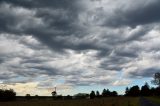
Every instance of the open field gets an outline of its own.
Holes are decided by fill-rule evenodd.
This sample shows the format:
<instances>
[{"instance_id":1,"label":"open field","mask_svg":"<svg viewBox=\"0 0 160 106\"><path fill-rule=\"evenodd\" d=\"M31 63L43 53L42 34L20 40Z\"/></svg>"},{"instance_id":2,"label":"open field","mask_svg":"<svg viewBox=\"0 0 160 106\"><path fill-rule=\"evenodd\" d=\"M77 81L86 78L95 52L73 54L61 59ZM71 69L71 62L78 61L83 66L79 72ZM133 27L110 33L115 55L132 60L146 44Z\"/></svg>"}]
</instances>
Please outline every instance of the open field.
<instances>
[{"instance_id":1,"label":"open field","mask_svg":"<svg viewBox=\"0 0 160 106\"><path fill-rule=\"evenodd\" d=\"M139 106L139 98L129 97L107 97L109 98L93 99L92 100L90 99L74 100L59 100L55 101L49 100L37 100L31 101L33 100L27 101L21 101L5 102L0 102L0 106Z\"/></svg>"}]
</instances>

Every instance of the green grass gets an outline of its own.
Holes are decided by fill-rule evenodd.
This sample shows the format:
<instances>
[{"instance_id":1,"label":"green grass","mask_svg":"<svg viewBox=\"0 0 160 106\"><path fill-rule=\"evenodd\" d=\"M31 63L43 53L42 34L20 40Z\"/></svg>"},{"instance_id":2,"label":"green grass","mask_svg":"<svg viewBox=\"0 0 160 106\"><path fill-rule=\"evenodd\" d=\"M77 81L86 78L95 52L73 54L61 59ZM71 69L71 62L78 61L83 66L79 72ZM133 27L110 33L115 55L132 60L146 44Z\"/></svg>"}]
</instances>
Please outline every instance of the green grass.
<instances>
[{"instance_id":1,"label":"green grass","mask_svg":"<svg viewBox=\"0 0 160 106\"><path fill-rule=\"evenodd\" d=\"M56 101L50 100L43 100L31 101L33 100L27 101L22 101L6 102L0 102L0 106L139 106L139 98L129 97L107 97L109 98L94 99L90 100L92 99L75 100L60 100Z\"/></svg>"},{"instance_id":2,"label":"green grass","mask_svg":"<svg viewBox=\"0 0 160 106\"><path fill-rule=\"evenodd\" d=\"M160 104L160 97L147 97L147 99L151 100L153 103Z\"/></svg>"}]
</instances>

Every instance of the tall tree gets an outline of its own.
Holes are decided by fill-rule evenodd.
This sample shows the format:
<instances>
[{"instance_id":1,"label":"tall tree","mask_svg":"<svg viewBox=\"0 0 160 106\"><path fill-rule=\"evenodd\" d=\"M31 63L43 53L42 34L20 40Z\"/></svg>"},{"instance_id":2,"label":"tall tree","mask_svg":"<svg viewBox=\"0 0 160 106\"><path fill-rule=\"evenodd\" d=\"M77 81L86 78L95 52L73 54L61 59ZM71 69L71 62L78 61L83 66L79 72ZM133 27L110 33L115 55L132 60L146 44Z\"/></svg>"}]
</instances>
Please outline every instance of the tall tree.
<instances>
[{"instance_id":1,"label":"tall tree","mask_svg":"<svg viewBox=\"0 0 160 106\"><path fill-rule=\"evenodd\" d=\"M151 95L151 91L149 86L148 83L145 83L145 85L141 87L141 95L144 96L150 96Z\"/></svg>"},{"instance_id":2,"label":"tall tree","mask_svg":"<svg viewBox=\"0 0 160 106\"><path fill-rule=\"evenodd\" d=\"M105 89L103 89L102 94L103 97L106 97L107 95L107 90Z\"/></svg>"},{"instance_id":3,"label":"tall tree","mask_svg":"<svg viewBox=\"0 0 160 106\"><path fill-rule=\"evenodd\" d=\"M94 91L91 91L90 95L90 99L94 99L95 97L96 96Z\"/></svg>"},{"instance_id":4,"label":"tall tree","mask_svg":"<svg viewBox=\"0 0 160 106\"><path fill-rule=\"evenodd\" d=\"M125 95L126 96L128 96L129 90L128 86L127 88L126 86Z\"/></svg>"},{"instance_id":5,"label":"tall tree","mask_svg":"<svg viewBox=\"0 0 160 106\"><path fill-rule=\"evenodd\" d=\"M100 97L100 95L99 91L96 91L96 97Z\"/></svg>"},{"instance_id":6,"label":"tall tree","mask_svg":"<svg viewBox=\"0 0 160 106\"><path fill-rule=\"evenodd\" d=\"M159 88L160 86L160 72L158 72L154 74L154 79L152 81L153 84L158 85Z\"/></svg>"},{"instance_id":7,"label":"tall tree","mask_svg":"<svg viewBox=\"0 0 160 106\"><path fill-rule=\"evenodd\" d=\"M140 90L138 85L136 85L130 88L131 89L125 88L128 89L127 93L128 91L127 96L139 96L140 94Z\"/></svg>"},{"instance_id":8,"label":"tall tree","mask_svg":"<svg viewBox=\"0 0 160 106\"><path fill-rule=\"evenodd\" d=\"M30 100L31 99L31 95L30 94L26 94L26 96L25 96L27 100Z\"/></svg>"}]
</instances>

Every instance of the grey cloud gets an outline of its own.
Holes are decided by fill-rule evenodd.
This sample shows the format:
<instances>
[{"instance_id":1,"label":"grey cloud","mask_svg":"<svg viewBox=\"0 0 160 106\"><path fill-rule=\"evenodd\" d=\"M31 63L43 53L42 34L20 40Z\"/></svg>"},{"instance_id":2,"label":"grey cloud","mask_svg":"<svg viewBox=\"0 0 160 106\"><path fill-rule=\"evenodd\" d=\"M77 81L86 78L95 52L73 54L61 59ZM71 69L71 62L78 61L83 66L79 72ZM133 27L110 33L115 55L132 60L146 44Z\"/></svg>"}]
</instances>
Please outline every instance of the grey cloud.
<instances>
[{"instance_id":1,"label":"grey cloud","mask_svg":"<svg viewBox=\"0 0 160 106\"><path fill-rule=\"evenodd\" d=\"M4 60L0 58L0 64L4 62Z\"/></svg>"},{"instance_id":2,"label":"grey cloud","mask_svg":"<svg viewBox=\"0 0 160 106\"><path fill-rule=\"evenodd\" d=\"M46 7L59 8L66 7L64 8L69 8L71 7L68 5L72 5L74 1L75 0L70 0L70 2L67 1L69 0L60 0L62 1L56 0L52 1L48 0L42 1L44 0L26 0L22 1L16 0L1 0L0 2L3 3L5 2L8 3L14 4L16 6L22 6L26 8L35 8Z\"/></svg>"},{"instance_id":3,"label":"grey cloud","mask_svg":"<svg viewBox=\"0 0 160 106\"><path fill-rule=\"evenodd\" d=\"M129 0L129 2L126 1L126 3L120 7L116 8L112 16L107 19L106 20L104 25L109 26L117 27L122 26L129 26L134 27L138 25L142 25L147 24L160 22L160 15L158 11L160 10L160 5L159 7L160 2L159 0L155 0L151 1L153 0L144 1L144 0L136 2L137 3L133 3L133 1L131 0ZM131 5L133 6L130 6Z\"/></svg>"},{"instance_id":4,"label":"grey cloud","mask_svg":"<svg viewBox=\"0 0 160 106\"><path fill-rule=\"evenodd\" d=\"M151 68L138 69L132 72L129 72L130 77L134 78L135 77L142 77L140 78L145 77L153 77L154 73L156 73L160 71L160 68L158 67L149 67Z\"/></svg>"},{"instance_id":5,"label":"grey cloud","mask_svg":"<svg viewBox=\"0 0 160 106\"><path fill-rule=\"evenodd\" d=\"M100 78L96 76L97 77L91 77L85 78L73 76L74 77L69 78L64 81L68 84L70 84L76 86L90 86L98 84L103 85L111 84L113 80L113 79L110 78L106 79L100 79Z\"/></svg>"},{"instance_id":6,"label":"grey cloud","mask_svg":"<svg viewBox=\"0 0 160 106\"><path fill-rule=\"evenodd\" d=\"M6 80L12 78L12 75L10 74L4 73L0 75L0 79L2 80Z\"/></svg>"},{"instance_id":7,"label":"grey cloud","mask_svg":"<svg viewBox=\"0 0 160 106\"><path fill-rule=\"evenodd\" d=\"M7 39L13 39L7 42L17 41L17 46L9 45L8 48L14 48L18 51L9 51L6 53L1 51L4 58L0 59L0 65L7 68L5 69L14 73L10 74L1 74L0 79L11 82L19 82L16 80L11 80L17 76L26 77L29 79L35 77L31 80L36 80L37 77L41 75L45 75L52 81L59 76L67 77L72 76L71 78L65 79L67 84L82 86L96 84L110 84L116 79L104 78L100 78L111 74L112 73L125 73L124 69L128 68L130 64L134 63L142 59L141 55L150 51L160 51L150 46L146 47L142 45L145 44L152 45L153 40L149 38L144 38L151 32L155 31L154 26L159 26L160 14L156 11L160 10L159 6L160 2L156 0L144 6L140 6L135 4L129 8L119 7L115 8L111 14L106 12L107 10L103 11L102 7L96 9L87 10L80 4L74 0L52 0L54 1L46 0L26 0L22 1L18 0L0 0L0 34L8 33L3 36ZM145 67L137 69L139 72L135 72L129 71L128 74L134 76L150 77L151 74L158 71L158 69L154 68L145 69ZM20 59L18 62L13 60L18 57ZM150 35L151 37L159 39L157 36ZM32 41L32 38L25 38L31 36L36 41ZM97 51L93 56L93 50ZM127 0L125 5L130 4ZM88 14L89 15L85 17L84 14ZM26 82L29 80L25 80L21 82ZM100 20L100 24L96 22ZM85 73L90 72L89 75ZM153 25L152 23L158 23ZM12 37L12 33L15 37ZM71 54L71 58L68 58ZM66 61L62 61L60 60L68 60ZM67 52L67 50L72 52ZM18 47L18 50L15 48Z\"/></svg>"},{"instance_id":8,"label":"grey cloud","mask_svg":"<svg viewBox=\"0 0 160 106\"><path fill-rule=\"evenodd\" d=\"M26 68L32 69L36 69L38 71L38 75L44 74L47 75L53 75L54 76L61 75L63 74L59 72L61 71L55 68L51 68L43 66L30 66Z\"/></svg>"},{"instance_id":9,"label":"grey cloud","mask_svg":"<svg viewBox=\"0 0 160 106\"><path fill-rule=\"evenodd\" d=\"M21 24L21 20L19 23L19 19L18 15L11 13L3 13L3 17L1 17L1 22L3 22L1 31L6 32L15 33L20 35L23 34L30 34L34 36L39 40L51 48L62 51L67 48L70 49L76 50L97 49L103 49L98 46L93 44L92 42L87 43L81 42L83 43L76 44L68 42L62 41L64 40L57 41L56 36L64 37L65 36L69 37L69 39L73 38L68 36L75 35L78 39L82 39L85 35L86 37L88 33L85 27L81 27L78 22L79 20L77 15L81 15L81 9L75 1L69 1L65 0L59 1L58 0L50 2L51 1L26 1L22 2L17 0L18 1L4 1L2 2L10 3L11 7L8 7L11 9L18 6L23 8L24 6L24 9L29 9L30 12L35 11L35 13L32 17L40 20L44 23L43 24L33 27L32 22L30 26L22 27L22 30L16 29L13 27L17 25L15 24ZM147 14L148 19L151 19L150 15L146 13L150 10L151 11L158 10L154 8L156 8L160 9L156 5L158 1L157 1L150 4L149 4L143 8L139 7L139 8L128 9L127 11L119 8L114 11L118 11L119 14L117 14L113 17L107 16L111 18L111 20L106 19L106 27L110 26L110 23L107 22L113 22L117 24L114 26L119 26L118 24L123 25L132 26L132 24L140 25L144 23L137 23L143 21L137 21L137 22L133 20L145 20L140 18L146 14ZM146 33L146 29L143 30L126 39L127 41L131 40L136 39L142 35L142 36ZM111 36L111 40L107 40L107 43L111 42L115 44L117 44L116 43L118 39L114 39ZM28 6L30 8L27 8L27 4L31 4L34 8L32 8ZM138 10L140 8L142 13L140 14ZM123 23L123 18L127 19ZM157 16L156 12L151 12L153 13ZM145 21L149 23L151 22L148 20ZM117 15L122 14L122 17ZM135 17L131 15L134 13ZM133 18L138 18L136 19L131 19ZM135 12L130 12L130 11L134 11ZM25 16L23 16L24 18L25 20ZM116 18L118 19L113 19ZM30 21L32 20L27 20Z\"/></svg>"},{"instance_id":10,"label":"grey cloud","mask_svg":"<svg viewBox=\"0 0 160 106\"><path fill-rule=\"evenodd\" d=\"M121 65L131 60L126 59L128 58L118 56L114 56L112 57L108 57L108 59L103 59L105 60L101 62L100 67L101 68L108 70L117 71L121 71L123 67Z\"/></svg>"},{"instance_id":11,"label":"grey cloud","mask_svg":"<svg viewBox=\"0 0 160 106\"><path fill-rule=\"evenodd\" d=\"M53 4L55 5L52 5L54 8L45 7L39 8L35 6L35 8L30 8L28 9L20 6L14 5L12 5L14 2L10 4L4 4L6 3L1 4L2 7L0 8L3 8L3 5L6 5L6 9L5 7L3 12L2 10L3 17L0 18L3 26L0 27L1 31L2 32L13 33L17 35L28 34L32 35L37 38L37 39L51 48L52 48L58 51L59 49L60 51L66 48L75 49L87 49L93 46L90 45L92 44L85 44L73 45L68 42L67 46L65 42L63 44L61 41L57 41L56 36L68 36L72 35L79 36L83 35L82 32L86 32L78 26L77 20L78 14L78 9L76 12L76 8L79 6L71 5L73 1L69 1L68 4L67 1L64 0L60 2L58 1L54 1ZM29 11L29 13L23 14L25 15L17 14L13 14L15 8L22 8L27 11ZM45 3L41 2L35 3L36 4L52 4L52 3L45 1ZM22 25L20 29L19 27L18 29L14 26L17 26ZM65 2L65 6L61 5L60 5L61 3ZM42 21L42 24L39 23L39 21ZM35 14L31 12L36 12L36 14ZM14 10L12 13L12 11L12 7L13 9ZM73 9L68 9L68 8L72 8ZM62 8L58 8L59 6ZM68 5L66 8L67 3ZM55 7L53 6L56 5ZM10 10L11 8L11 11L8 10Z\"/></svg>"}]
</instances>

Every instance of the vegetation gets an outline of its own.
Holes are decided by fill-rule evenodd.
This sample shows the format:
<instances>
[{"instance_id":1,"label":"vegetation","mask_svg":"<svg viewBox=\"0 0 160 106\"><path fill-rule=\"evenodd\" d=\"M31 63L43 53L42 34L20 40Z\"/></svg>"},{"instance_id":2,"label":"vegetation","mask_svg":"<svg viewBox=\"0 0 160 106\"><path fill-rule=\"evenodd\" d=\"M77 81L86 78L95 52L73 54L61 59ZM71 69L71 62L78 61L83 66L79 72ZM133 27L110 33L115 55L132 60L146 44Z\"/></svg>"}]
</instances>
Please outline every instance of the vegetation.
<instances>
[{"instance_id":1,"label":"vegetation","mask_svg":"<svg viewBox=\"0 0 160 106\"><path fill-rule=\"evenodd\" d=\"M157 87L160 87L160 72L156 73L154 75L154 80L152 80L152 83L159 86Z\"/></svg>"},{"instance_id":2,"label":"vegetation","mask_svg":"<svg viewBox=\"0 0 160 106\"><path fill-rule=\"evenodd\" d=\"M90 99L94 99L96 96L94 91L91 91L90 95Z\"/></svg>"},{"instance_id":3,"label":"vegetation","mask_svg":"<svg viewBox=\"0 0 160 106\"><path fill-rule=\"evenodd\" d=\"M154 88L150 88L148 84L149 83L145 83L145 85L141 87L141 89L137 86L139 85L136 85L130 88L127 87L125 92L125 96L134 96L132 97L139 96L160 96L160 87Z\"/></svg>"},{"instance_id":4,"label":"vegetation","mask_svg":"<svg viewBox=\"0 0 160 106\"><path fill-rule=\"evenodd\" d=\"M36 105L45 106L138 106L140 105L139 101L139 97L142 96L146 97L150 100L156 103L159 103L160 105L160 91L159 78L159 74L156 73L154 76L154 80L153 79L152 83L154 82L154 84L159 85L155 88L151 87L146 82L141 88L137 85L135 85L129 88L127 86L124 96L119 96L117 92L115 91L111 91L108 89L103 89L102 93L99 93L99 91L91 91L91 93L90 94L84 93L79 93L73 96L68 95L68 96L57 95L56 88L55 89L52 93L51 91L52 96L48 97L44 97L36 95L34 96L29 95L31 94L26 94L26 96L24 97L18 97L20 98L15 101L16 102L10 101L16 99L16 91L15 93L13 89L6 90L0 89L0 101L1 99L0 105L5 106L38 106ZM1 102L4 101L4 100L9 102Z\"/></svg>"},{"instance_id":5,"label":"vegetation","mask_svg":"<svg viewBox=\"0 0 160 106\"><path fill-rule=\"evenodd\" d=\"M30 94L26 94L26 96L25 96L27 100L30 100L31 99L31 95Z\"/></svg>"},{"instance_id":6,"label":"vegetation","mask_svg":"<svg viewBox=\"0 0 160 106\"><path fill-rule=\"evenodd\" d=\"M14 100L16 96L16 91L15 93L13 89L11 89L8 90L8 89L3 90L5 89L0 89L0 100L3 101Z\"/></svg>"}]
</instances>

